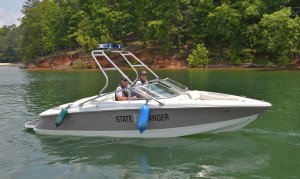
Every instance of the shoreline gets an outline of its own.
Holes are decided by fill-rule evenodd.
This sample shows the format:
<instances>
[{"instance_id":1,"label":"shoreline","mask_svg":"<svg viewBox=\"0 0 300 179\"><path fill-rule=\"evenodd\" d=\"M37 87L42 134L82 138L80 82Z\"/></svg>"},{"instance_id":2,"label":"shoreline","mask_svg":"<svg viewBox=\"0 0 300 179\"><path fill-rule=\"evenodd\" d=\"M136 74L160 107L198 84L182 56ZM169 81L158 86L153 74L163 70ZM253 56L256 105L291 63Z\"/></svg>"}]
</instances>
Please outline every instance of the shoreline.
<instances>
[{"instance_id":1,"label":"shoreline","mask_svg":"<svg viewBox=\"0 0 300 179\"><path fill-rule=\"evenodd\" d=\"M157 70L180 70L185 69L194 70L198 69L207 70L300 70L300 68L298 67L291 68L289 67L270 67L266 66L260 67L254 67L236 66L229 66L215 67L211 67L201 68L182 66L184 67L165 67L161 68L157 67L150 67L150 69ZM38 68L22 68L25 70L33 71L38 70L36 71L43 70L61 70L65 71L70 70L99 70L99 68L42 68L36 67ZM131 69L126 67L122 69ZM15 64L14 66L16 66Z\"/></svg>"},{"instance_id":2,"label":"shoreline","mask_svg":"<svg viewBox=\"0 0 300 179\"><path fill-rule=\"evenodd\" d=\"M17 64L11 63L0 63L0 66L17 66Z\"/></svg>"},{"instance_id":3,"label":"shoreline","mask_svg":"<svg viewBox=\"0 0 300 179\"><path fill-rule=\"evenodd\" d=\"M29 70L58 70L81 69L98 69L97 65L91 57L87 54L81 51L76 51L73 53L68 53L52 55L43 57L33 60L28 63L24 63L20 62L16 64L21 68ZM197 69L201 67L192 67L188 66L188 62L184 56L173 55L165 56L161 56L156 53L148 51L140 51L135 53L137 58L138 58L150 68L153 69ZM292 60L290 64L283 65L270 63L262 64L264 63L246 62L239 64L234 64L230 62L219 62L208 64L201 69L256 69L300 69L300 59L299 58Z\"/></svg>"},{"instance_id":4,"label":"shoreline","mask_svg":"<svg viewBox=\"0 0 300 179\"><path fill-rule=\"evenodd\" d=\"M246 63L238 65L232 64L211 64L201 68L199 67L189 67L188 65L184 64L177 64L175 65L171 63L172 64L166 64L160 65L156 64L148 65L149 68L154 69L168 69L172 70L179 69L242 69L246 70L271 69L275 69L296 70L300 70L300 65L298 64L287 65L279 66L280 65L260 64ZM72 63L66 63L68 64L64 64L56 65L58 64L52 65L47 65L43 66L32 64L26 66L25 64L19 64L18 66L23 69L30 70L95 70L100 69L96 66L95 66L88 68L85 67L81 68L75 68L70 64ZM18 65L16 64L11 64L14 65ZM127 67L122 67L125 68L129 68Z\"/></svg>"}]
</instances>

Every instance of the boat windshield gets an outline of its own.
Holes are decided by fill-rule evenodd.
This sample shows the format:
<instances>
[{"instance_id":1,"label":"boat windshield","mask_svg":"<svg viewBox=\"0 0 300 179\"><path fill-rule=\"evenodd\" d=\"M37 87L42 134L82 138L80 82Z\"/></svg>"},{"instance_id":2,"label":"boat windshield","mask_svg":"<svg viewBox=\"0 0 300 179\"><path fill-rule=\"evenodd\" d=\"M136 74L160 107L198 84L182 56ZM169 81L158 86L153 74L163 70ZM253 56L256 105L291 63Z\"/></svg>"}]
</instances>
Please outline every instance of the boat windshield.
<instances>
[{"instance_id":1,"label":"boat windshield","mask_svg":"<svg viewBox=\"0 0 300 179\"><path fill-rule=\"evenodd\" d=\"M134 88L138 90L136 91L142 92L152 97L153 98L160 99L165 98L169 98L177 96L182 92L184 91L179 89L179 88L174 87L173 85L166 84L163 80L161 81L157 81L148 85L146 85L135 87Z\"/></svg>"}]
</instances>

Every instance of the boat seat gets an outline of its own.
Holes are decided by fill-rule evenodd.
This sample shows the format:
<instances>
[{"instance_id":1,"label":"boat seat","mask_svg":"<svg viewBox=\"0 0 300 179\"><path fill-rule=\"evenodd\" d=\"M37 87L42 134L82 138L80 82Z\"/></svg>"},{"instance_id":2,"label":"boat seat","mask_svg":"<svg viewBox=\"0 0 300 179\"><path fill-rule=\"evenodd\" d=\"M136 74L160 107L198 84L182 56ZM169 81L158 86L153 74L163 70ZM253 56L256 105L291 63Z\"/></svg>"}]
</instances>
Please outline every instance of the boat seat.
<instances>
[{"instance_id":1,"label":"boat seat","mask_svg":"<svg viewBox=\"0 0 300 179\"><path fill-rule=\"evenodd\" d=\"M201 99L200 92L195 90L193 91L188 91L186 92L189 98L191 99L198 100L196 99Z\"/></svg>"},{"instance_id":2,"label":"boat seat","mask_svg":"<svg viewBox=\"0 0 300 179\"><path fill-rule=\"evenodd\" d=\"M224 94L220 93L208 92L203 91L199 91L200 95L202 100L224 100L239 101L239 97L238 97L231 95Z\"/></svg>"},{"instance_id":3,"label":"boat seat","mask_svg":"<svg viewBox=\"0 0 300 179\"><path fill-rule=\"evenodd\" d=\"M186 93L190 99L199 100L227 100L238 101L241 99L238 97L234 96L225 94L209 92L202 91L198 91L194 90L195 91L190 91L186 92Z\"/></svg>"}]
</instances>

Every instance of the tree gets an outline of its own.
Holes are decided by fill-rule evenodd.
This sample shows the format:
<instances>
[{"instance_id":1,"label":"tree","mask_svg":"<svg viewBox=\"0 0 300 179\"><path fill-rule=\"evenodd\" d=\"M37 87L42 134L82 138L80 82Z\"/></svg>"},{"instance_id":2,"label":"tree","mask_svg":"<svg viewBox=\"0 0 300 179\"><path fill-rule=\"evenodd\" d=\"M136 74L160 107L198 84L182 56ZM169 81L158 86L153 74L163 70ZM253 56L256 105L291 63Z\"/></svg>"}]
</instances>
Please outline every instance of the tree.
<instances>
[{"instance_id":1,"label":"tree","mask_svg":"<svg viewBox=\"0 0 300 179\"><path fill-rule=\"evenodd\" d=\"M209 37L206 39L211 39L207 32L210 30L207 30L208 26L207 27L208 21L207 15L215 8L212 0L207 0L205 1L192 1L190 7L189 6L190 12L189 17L190 19L188 23L187 30L187 36L189 36L189 41L187 42L195 46L199 43L203 42L205 39L205 37Z\"/></svg>"},{"instance_id":2,"label":"tree","mask_svg":"<svg viewBox=\"0 0 300 179\"><path fill-rule=\"evenodd\" d=\"M206 67L209 63L210 61L209 56L209 52L206 48L204 44L198 44L197 46L188 57L187 59L189 66L194 67Z\"/></svg>"},{"instance_id":3,"label":"tree","mask_svg":"<svg viewBox=\"0 0 300 179\"><path fill-rule=\"evenodd\" d=\"M0 62L15 62L19 61L19 55L18 51L19 37L18 39L19 30L16 25L11 25L9 26L5 26L2 28L0 28Z\"/></svg>"},{"instance_id":4,"label":"tree","mask_svg":"<svg viewBox=\"0 0 300 179\"><path fill-rule=\"evenodd\" d=\"M93 27L93 26L88 16L84 16L86 17L82 19L78 25L78 28L75 34L77 42L81 45L82 48L86 49L91 50L95 47L97 43L97 39L93 37L92 33Z\"/></svg>"},{"instance_id":5,"label":"tree","mask_svg":"<svg viewBox=\"0 0 300 179\"><path fill-rule=\"evenodd\" d=\"M22 18L22 22L21 26L22 32L21 52L25 60L29 61L39 56L47 55L57 50L58 44L60 37L57 32L59 31L61 19L63 17L61 9L57 5L54 1L50 0L42 0L44 1L34 3L34 6L30 7L26 7L23 11L25 16Z\"/></svg>"},{"instance_id":6,"label":"tree","mask_svg":"<svg viewBox=\"0 0 300 179\"><path fill-rule=\"evenodd\" d=\"M300 20L298 16L294 18L290 18L291 14L291 8L284 8L271 14L265 14L259 23L254 27L254 31L256 35L253 39L253 43L257 50L261 52L265 52L269 53L269 58L273 58L272 61L276 63L289 63L288 57L288 53L294 51L299 51L300 29Z\"/></svg>"},{"instance_id":7,"label":"tree","mask_svg":"<svg viewBox=\"0 0 300 179\"><path fill-rule=\"evenodd\" d=\"M207 17L208 19L208 24L207 32L206 32L208 35L216 40L220 40L225 41L233 39L237 37L235 35L239 33L240 28L239 27L241 23L241 16L236 9L234 9L229 5L225 4L221 4L223 5L216 7L213 11L209 13Z\"/></svg>"}]
</instances>

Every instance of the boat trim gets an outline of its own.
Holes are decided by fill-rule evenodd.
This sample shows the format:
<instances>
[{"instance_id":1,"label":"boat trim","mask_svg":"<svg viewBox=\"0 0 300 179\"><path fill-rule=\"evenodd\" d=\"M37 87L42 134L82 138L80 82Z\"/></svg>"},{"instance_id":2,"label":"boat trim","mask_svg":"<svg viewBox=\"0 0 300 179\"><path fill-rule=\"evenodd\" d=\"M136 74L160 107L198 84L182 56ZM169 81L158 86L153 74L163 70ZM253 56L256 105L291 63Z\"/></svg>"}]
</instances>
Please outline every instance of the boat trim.
<instances>
[{"instance_id":1,"label":"boat trim","mask_svg":"<svg viewBox=\"0 0 300 179\"><path fill-rule=\"evenodd\" d=\"M36 125L41 119L37 119L37 120L30 121L26 123L25 124L25 128L30 129L34 129Z\"/></svg>"},{"instance_id":2,"label":"boat trim","mask_svg":"<svg viewBox=\"0 0 300 179\"><path fill-rule=\"evenodd\" d=\"M182 127L163 129L150 129L146 130L143 134L140 134L138 130L120 131L85 131L63 130L49 130L39 129L35 128L33 129L36 133L46 135L65 135L76 136L99 137L107 137L130 138L164 138L177 137L197 134L200 133L209 133L228 132L235 131L239 130L257 118L260 115L258 114L254 115L231 120L219 122L205 124L192 126Z\"/></svg>"}]
</instances>

